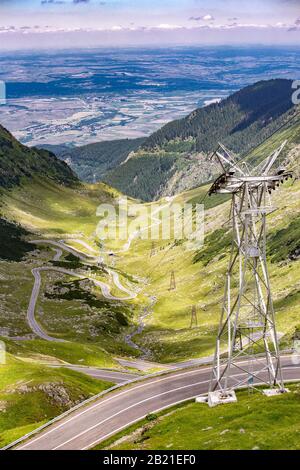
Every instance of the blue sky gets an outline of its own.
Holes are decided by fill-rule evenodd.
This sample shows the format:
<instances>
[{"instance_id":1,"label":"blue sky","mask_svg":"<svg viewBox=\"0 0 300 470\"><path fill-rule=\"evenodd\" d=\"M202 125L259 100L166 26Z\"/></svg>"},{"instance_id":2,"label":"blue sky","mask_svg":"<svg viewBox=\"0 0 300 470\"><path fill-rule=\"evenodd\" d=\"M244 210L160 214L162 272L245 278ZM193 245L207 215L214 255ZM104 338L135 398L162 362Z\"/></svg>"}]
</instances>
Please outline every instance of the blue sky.
<instances>
[{"instance_id":1,"label":"blue sky","mask_svg":"<svg viewBox=\"0 0 300 470\"><path fill-rule=\"evenodd\" d=\"M300 44L300 0L294 0L168 0L0 0L0 49L46 47L80 47L117 45L170 44L223 44L234 43Z\"/></svg>"}]
</instances>

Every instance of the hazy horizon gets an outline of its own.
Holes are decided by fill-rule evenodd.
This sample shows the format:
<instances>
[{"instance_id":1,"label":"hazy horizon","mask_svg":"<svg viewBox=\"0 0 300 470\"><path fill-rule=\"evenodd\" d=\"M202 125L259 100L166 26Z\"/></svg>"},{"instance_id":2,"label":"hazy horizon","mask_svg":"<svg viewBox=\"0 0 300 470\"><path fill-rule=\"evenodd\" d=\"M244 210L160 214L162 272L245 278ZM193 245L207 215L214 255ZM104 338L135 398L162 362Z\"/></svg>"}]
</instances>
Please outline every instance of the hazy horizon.
<instances>
[{"instance_id":1,"label":"hazy horizon","mask_svg":"<svg viewBox=\"0 0 300 470\"><path fill-rule=\"evenodd\" d=\"M1 61L0 79L6 83L7 93L7 105L1 107L1 118L9 130L23 143L29 145L57 144L82 145L96 141L141 137L149 135L166 123L184 116L195 109L221 99L243 87L260 80L272 78L284 78L297 79L300 66L300 55L297 47L230 47L218 46L142 47L125 47L37 51L25 51L0 53Z\"/></svg>"},{"instance_id":2,"label":"hazy horizon","mask_svg":"<svg viewBox=\"0 0 300 470\"><path fill-rule=\"evenodd\" d=\"M253 0L251 3L245 0L229 0L225 2L220 0L142 0L138 2L131 0L10 0L1 0L0 5L0 50L57 49L128 46L189 45L226 45L251 44L274 45L297 45L300 41L300 11L299 2L292 0Z\"/></svg>"}]
</instances>

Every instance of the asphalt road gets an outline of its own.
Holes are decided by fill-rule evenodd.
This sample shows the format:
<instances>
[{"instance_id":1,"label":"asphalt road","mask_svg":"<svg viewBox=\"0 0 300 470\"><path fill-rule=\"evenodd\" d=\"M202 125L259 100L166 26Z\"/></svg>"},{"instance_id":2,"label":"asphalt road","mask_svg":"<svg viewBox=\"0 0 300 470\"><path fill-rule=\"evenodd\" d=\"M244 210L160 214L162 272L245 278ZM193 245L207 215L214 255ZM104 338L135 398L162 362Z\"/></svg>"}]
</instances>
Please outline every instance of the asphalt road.
<instances>
[{"instance_id":1,"label":"asphalt road","mask_svg":"<svg viewBox=\"0 0 300 470\"><path fill-rule=\"evenodd\" d=\"M87 276L80 275L73 271L57 267L42 267L31 269L35 280L27 312L27 320L30 327L35 334L44 340L51 341L64 342L64 340L52 337L45 332L35 319L35 309L41 286L41 272L51 270L79 278L83 279ZM72 254L86 263L98 263L99 257L81 252L81 251L69 245L62 240L59 241L44 239L32 240L31 243L36 244L47 244L52 246L56 253L53 259L55 261L59 260L64 250ZM122 285L119 278L119 274L111 268L106 268L108 274L111 276L113 283L119 290L127 295L123 297L114 296L111 292L111 288L107 283L90 278L101 290L104 297L109 300L118 300L122 301L134 299L137 295L137 293ZM159 219L154 216L166 207L170 205L173 198L169 198L169 202L163 206L160 206L153 211L151 215L154 221L152 225L146 227L142 230L147 230L153 225L161 223ZM130 249L132 241L140 234L140 230L137 230L129 236L127 241L124 246L120 251L125 252ZM98 252L86 242L76 238L72 240L80 244L91 251Z\"/></svg>"},{"instance_id":2,"label":"asphalt road","mask_svg":"<svg viewBox=\"0 0 300 470\"><path fill-rule=\"evenodd\" d=\"M143 418L148 414L208 392L211 367L204 367L193 370L172 371L166 375L149 378L141 382L137 382L107 395L89 405L75 411L60 421L50 426L40 434L33 437L28 441L18 446L18 450L86 450L131 424ZM300 380L300 359L298 365L293 363L291 356L287 356L282 359L284 378L288 380ZM238 370L236 375L240 377L246 374Z\"/></svg>"},{"instance_id":3,"label":"asphalt road","mask_svg":"<svg viewBox=\"0 0 300 470\"><path fill-rule=\"evenodd\" d=\"M36 320L35 315L35 310L36 304L39 294L41 283L41 278L40 271L45 270L45 268L35 268L31 270L34 277L34 284L29 304L27 311L27 321L31 329L36 335L45 340L50 341L63 342L65 340L52 337L45 332Z\"/></svg>"},{"instance_id":4,"label":"asphalt road","mask_svg":"<svg viewBox=\"0 0 300 470\"><path fill-rule=\"evenodd\" d=\"M93 261L95 261L95 257L91 255L83 253L75 248L68 245L61 241L50 240L46 239L41 239L39 240L32 240L31 243L36 244L46 244L51 245L58 248L66 251L72 254L77 257L83 261L87 262L88 260Z\"/></svg>"},{"instance_id":5,"label":"asphalt road","mask_svg":"<svg viewBox=\"0 0 300 470\"><path fill-rule=\"evenodd\" d=\"M57 365L53 365L50 367L58 367L58 368L62 367L77 371L78 372L83 373L89 376L97 379L106 381L111 382L117 384L121 384L140 377L140 375L136 374L129 373L122 371L117 371L106 369L102 369L94 367L90 367L77 365L71 365L59 364Z\"/></svg>"},{"instance_id":6,"label":"asphalt road","mask_svg":"<svg viewBox=\"0 0 300 470\"><path fill-rule=\"evenodd\" d=\"M152 362L140 359L128 359L120 358L116 357L115 360L122 366L126 368L131 368L136 369L143 372L148 372L155 369L167 370L170 369L178 369L178 363L177 366L169 366L169 364L163 364L155 362ZM184 366L185 368L185 362L184 364L183 368Z\"/></svg>"},{"instance_id":7,"label":"asphalt road","mask_svg":"<svg viewBox=\"0 0 300 470\"><path fill-rule=\"evenodd\" d=\"M34 277L34 284L27 312L27 321L32 331L41 338L48 341L63 342L65 341L62 339L58 339L47 334L38 323L35 317L35 310L41 286L41 272L46 271L53 271L58 272L82 279L86 278L89 276L79 274L74 271L63 268L50 266L44 266L37 268L33 268L32 273ZM115 296L111 294L111 287L107 284L101 281L88 277L94 284L100 288L104 297L110 300L129 300L135 298L137 294L122 285L119 279L119 274L111 269L107 269L108 274L111 276L114 284L120 291L125 292L128 296L121 297ZM56 246L54 249L56 253L53 260L58 261L62 254L62 250L65 250L82 259L86 260L87 256L95 261L94 257L81 253L77 250L70 247L62 242L57 242L49 240L36 240L31 243L45 243Z\"/></svg>"}]
</instances>

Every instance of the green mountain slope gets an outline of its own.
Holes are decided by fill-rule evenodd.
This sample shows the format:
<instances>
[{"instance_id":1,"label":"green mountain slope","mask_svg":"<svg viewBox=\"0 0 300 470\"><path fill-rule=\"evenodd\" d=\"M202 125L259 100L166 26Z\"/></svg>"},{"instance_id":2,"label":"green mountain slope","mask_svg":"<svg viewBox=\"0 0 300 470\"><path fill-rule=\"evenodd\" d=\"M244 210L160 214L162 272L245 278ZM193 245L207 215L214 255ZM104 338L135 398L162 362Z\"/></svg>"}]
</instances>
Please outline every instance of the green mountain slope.
<instances>
[{"instance_id":1,"label":"green mountain slope","mask_svg":"<svg viewBox=\"0 0 300 470\"><path fill-rule=\"evenodd\" d=\"M290 80L277 79L259 82L243 89L224 100L204 108L197 109L185 118L168 124L148 138L140 148L122 165L107 173L103 180L108 184L131 196L147 201L155 200L163 196L175 194L194 187L210 179L216 170L208 159L208 155L216 148L218 142L221 141L235 152L245 152L262 141L289 118L294 111L291 99L292 91Z\"/></svg>"},{"instance_id":2,"label":"green mountain slope","mask_svg":"<svg viewBox=\"0 0 300 470\"><path fill-rule=\"evenodd\" d=\"M90 182L99 181L105 173L121 164L126 160L130 153L135 151L145 142L146 138L139 138L135 139L124 139L94 143L79 147L67 148L63 146L48 146L49 150L53 147L52 150L58 157L66 162L83 181Z\"/></svg>"},{"instance_id":3,"label":"green mountain slope","mask_svg":"<svg viewBox=\"0 0 300 470\"><path fill-rule=\"evenodd\" d=\"M0 422L0 447L4 446L17 439L87 398L104 390L112 385L111 383L91 378L83 374L64 368L53 368L33 362L26 362L7 353L7 360L5 365L1 365L0 386L0 401L1 405Z\"/></svg>"},{"instance_id":4,"label":"green mountain slope","mask_svg":"<svg viewBox=\"0 0 300 470\"><path fill-rule=\"evenodd\" d=\"M269 399L260 392L244 390L237 392L238 403L229 404L225 407L210 408L205 404L194 403L182 404L159 413L150 415L147 419L135 424L106 441L96 446L96 450L124 451L171 450L209 450L213 451L222 450L295 450L300 448L298 415L300 411L300 389L299 384L289 384L290 393L274 397L274 401Z\"/></svg>"},{"instance_id":5,"label":"green mountain slope","mask_svg":"<svg viewBox=\"0 0 300 470\"><path fill-rule=\"evenodd\" d=\"M79 180L68 166L63 162L56 158L54 154L45 150L41 150L26 147L16 140L5 128L0 125L0 190L10 189L23 183L33 181L42 177L57 183L72 187L79 184ZM33 250L34 246L26 242L24 238L31 234L27 230L13 221L3 219L3 208L1 211L2 199L0 207L0 229L1 233L0 254L0 259L20 261L27 253Z\"/></svg>"},{"instance_id":6,"label":"green mountain slope","mask_svg":"<svg viewBox=\"0 0 300 470\"><path fill-rule=\"evenodd\" d=\"M244 88L218 103L214 103L207 107L197 109L185 118L168 124L150 136L142 147L147 150L162 146L167 142L177 139L185 140L191 137L195 139L193 148L197 151L210 152L215 148L216 142L223 140L225 145L229 145L235 152L245 151L267 134L269 125L279 118L293 106L291 99L292 91L292 80L274 79L267 81L262 81Z\"/></svg>"},{"instance_id":7,"label":"green mountain slope","mask_svg":"<svg viewBox=\"0 0 300 470\"><path fill-rule=\"evenodd\" d=\"M97 209L100 203L117 204L121 194L103 184L72 186L77 180L66 166L47 153L44 160L40 161L43 154L33 149L29 151L1 129L4 140L0 144L1 166L9 177L0 187L1 235L0 264L1 297L0 320L0 338L5 341L9 355L7 364L0 375L0 402L5 413L0 424L0 440L5 443L32 429L36 425L66 409L67 405L62 408L45 393L44 386L45 382L61 395L62 387L74 403L107 386L79 374L41 366L40 362L70 363L103 367L119 367L114 357L140 356L145 350L148 359L164 362L172 362L210 355L214 349L224 289L224 281L229 255L230 227L228 223L230 212L228 198L221 196L206 198L205 237L203 248L196 251L187 250L185 241L177 243L167 240L155 240L153 253L152 241L136 237L128 250L123 250L126 241L106 240L104 248L95 234L98 222ZM295 122L273 135L250 155L249 162L256 162L269 153L287 138L288 144L282 156L295 171L295 180L286 181L273 195L276 209L268 218L268 259L278 330L281 334L281 348L290 348L295 330L300 331L300 186L299 173L300 151L300 124ZM58 262L53 258L58 254L49 243L33 246L34 251L30 251L29 241L36 238L63 241L83 252L101 254L105 265L116 271L122 284L138 294L133 300L108 300L87 278L78 280L74 273L85 273L88 278L90 265L63 252ZM150 176L159 180L158 188L165 186L163 175L172 173L172 168L162 166L171 160L174 148L178 150L178 165L184 161L197 156L192 147L195 142L192 138L164 143L165 152L140 150L153 161ZM42 328L52 336L67 341L60 343L39 339L32 332L27 320L27 310L34 283L33 268L50 267L66 267L73 271L73 275L54 271L42 273L42 282L35 315ZM194 189L176 195L174 202L201 202L209 186L200 186L201 178L207 177L202 167L202 172L194 173ZM110 284L113 294L120 295L117 286L112 283L111 275L100 266L93 271L99 281ZM195 304L199 326L190 328L191 308ZM143 173L143 158L135 156L122 166L130 165L135 158L139 163L139 173ZM152 180L145 173L142 178L144 190L152 187ZM170 293L170 274L173 269L176 277L176 289ZM142 349L133 349L124 339L135 331L132 341ZM207 172L215 171L204 153L202 157ZM163 172L157 176L155 166L158 160ZM112 250L116 252L116 257L110 256ZM143 320L145 328L138 328ZM68 184L57 184L57 180ZM182 175L186 167L181 167Z\"/></svg>"},{"instance_id":8,"label":"green mountain slope","mask_svg":"<svg viewBox=\"0 0 300 470\"><path fill-rule=\"evenodd\" d=\"M68 363L119 369L119 365L113 358L113 354L124 355L128 348L123 339L125 327L131 322L132 313L127 303L106 300L100 289L87 279L78 278L77 273L91 274L84 258L79 259L66 251L61 251L50 244L34 244L30 242L40 238L59 242L63 238L76 237L92 244L96 254L99 247L95 241L95 229L99 220L96 214L98 205L102 203L112 203L119 194L102 184L91 186L81 184L70 168L46 150L29 149L22 145L6 130L0 127L0 326L0 339L6 347L6 363L0 366L0 446L5 445L94 394L100 392L112 384L67 369L47 367L46 363L60 365ZM54 331L64 342L46 341L35 335L28 322L27 311L35 281L33 269L42 267L47 269L41 273L41 284L35 311L38 321L46 331ZM109 276L102 268L93 266L93 275L103 282L109 283ZM68 269L70 274L59 272L60 268ZM84 250L85 246L79 245L78 249ZM124 282L121 272L119 282Z\"/></svg>"},{"instance_id":9,"label":"green mountain slope","mask_svg":"<svg viewBox=\"0 0 300 470\"><path fill-rule=\"evenodd\" d=\"M153 242L140 240L135 243L131 253L120 258L119 263L121 268L132 275L142 276L146 274L152 278L146 291L148 295L154 295L157 299L152 315L147 319L146 327L143 332L135 337L134 341L151 351L151 358L160 361L172 362L202 355L207 356L213 352L223 296L225 275L230 253L231 230L229 222L230 216L230 207L227 195L220 195L205 198L205 233L204 246L196 251L186 251L184 243L172 244L165 241L154 242L154 254L150 256ZM296 329L300 330L300 306L299 302L300 270L300 170L300 122L295 122L276 133L256 149L249 157L249 162L254 165L264 156L268 155L287 138L288 143L280 159L281 163L285 161L294 172L294 181L289 180L272 195L276 209L268 218L268 248L267 253L279 332L283 333L282 347L290 348L292 344L291 339ZM210 185L205 185L175 196L174 202L201 202ZM190 329L191 309L194 304L197 308L198 327ZM171 270L175 270L176 282L176 291L169 292Z\"/></svg>"},{"instance_id":10,"label":"green mountain slope","mask_svg":"<svg viewBox=\"0 0 300 470\"><path fill-rule=\"evenodd\" d=\"M66 185L72 185L78 183L77 178L67 164L56 158L54 154L45 150L41 150L34 148L29 148L23 145L14 138L5 128L0 125L0 187L9 188L20 183L23 177L27 177L31 178L35 175L43 176Z\"/></svg>"}]
</instances>

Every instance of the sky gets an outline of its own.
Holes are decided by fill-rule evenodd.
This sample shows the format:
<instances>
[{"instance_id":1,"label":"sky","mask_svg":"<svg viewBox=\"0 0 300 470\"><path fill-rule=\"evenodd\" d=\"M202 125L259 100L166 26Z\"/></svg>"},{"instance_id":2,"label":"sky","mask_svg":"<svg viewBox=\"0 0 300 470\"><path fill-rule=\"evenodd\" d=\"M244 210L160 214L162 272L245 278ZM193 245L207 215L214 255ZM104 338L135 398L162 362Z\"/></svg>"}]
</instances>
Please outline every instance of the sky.
<instances>
[{"instance_id":1,"label":"sky","mask_svg":"<svg viewBox=\"0 0 300 470\"><path fill-rule=\"evenodd\" d=\"M0 50L27 49L113 46L172 45L191 44L195 45L218 44L264 44L271 45L300 44L300 0L142 0L0 0Z\"/></svg>"}]
</instances>

